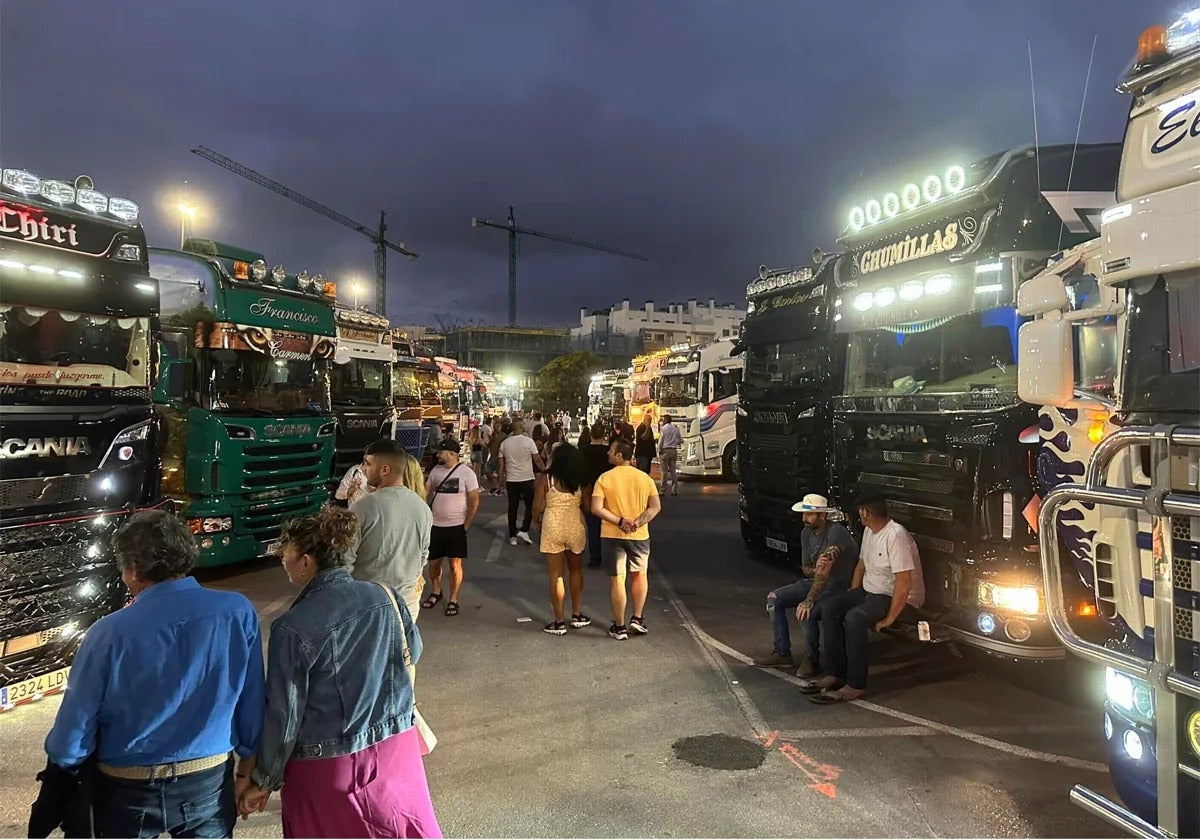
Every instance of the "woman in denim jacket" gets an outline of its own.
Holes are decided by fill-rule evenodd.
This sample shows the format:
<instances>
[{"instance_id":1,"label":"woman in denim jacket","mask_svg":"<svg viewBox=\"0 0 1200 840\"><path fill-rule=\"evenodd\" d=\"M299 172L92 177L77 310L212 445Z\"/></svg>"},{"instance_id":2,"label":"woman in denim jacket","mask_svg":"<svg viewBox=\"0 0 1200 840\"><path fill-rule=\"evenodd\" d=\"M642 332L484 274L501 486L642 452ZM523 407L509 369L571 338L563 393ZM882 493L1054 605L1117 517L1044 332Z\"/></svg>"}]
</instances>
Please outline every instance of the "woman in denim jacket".
<instances>
[{"instance_id":1,"label":"woman in denim jacket","mask_svg":"<svg viewBox=\"0 0 1200 840\"><path fill-rule=\"evenodd\" d=\"M422 650L421 638L403 602L378 584L353 580L345 564L346 553L356 538L358 526L353 512L332 507L287 523L282 532L283 566L292 584L304 587L288 611L272 624L268 647L267 704L261 744L251 780L238 805L243 815L264 809L271 792L282 788L283 837L442 837L429 794L414 717L413 689L404 655L404 638L414 663Z\"/></svg>"}]
</instances>

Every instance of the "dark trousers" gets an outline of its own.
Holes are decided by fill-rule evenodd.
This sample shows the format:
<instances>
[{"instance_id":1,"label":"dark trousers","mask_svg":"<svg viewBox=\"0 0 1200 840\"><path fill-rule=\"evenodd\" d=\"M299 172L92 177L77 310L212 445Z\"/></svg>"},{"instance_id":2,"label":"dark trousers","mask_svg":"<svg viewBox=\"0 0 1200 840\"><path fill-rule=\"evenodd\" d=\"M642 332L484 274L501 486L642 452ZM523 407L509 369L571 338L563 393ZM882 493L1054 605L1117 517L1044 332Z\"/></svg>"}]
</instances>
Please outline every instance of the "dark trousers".
<instances>
[{"instance_id":1,"label":"dark trousers","mask_svg":"<svg viewBox=\"0 0 1200 840\"><path fill-rule=\"evenodd\" d=\"M854 689L865 690L868 671L869 647L869 633L876 623L888 615L892 599L892 595L867 593L863 588L849 590L822 603L821 630L826 654L824 665L825 673L841 680ZM905 613L911 609L906 605Z\"/></svg>"},{"instance_id":2,"label":"dark trousers","mask_svg":"<svg viewBox=\"0 0 1200 840\"><path fill-rule=\"evenodd\" d=\"M519 532L516 524L519 503L523 500L525 504L525 510L522 528L518 529L527 533L530 529L532 522L532 509L535 493L535 481L514 482L510 481L506 482L507 492L509 537L514 537Z\"/></svg>"},{"instance_id":3,"label":"dark trousers","mask_svg":"<svg viewBox=\"0 0 1200 840\"><path fill-rule=\"evenodd\" d=\"M600 566L602 562L601 553L601 519L588 511L585 515L589 556L589 562L594 566Z\"/></svg>"},{"instance_id":4,"label":"dark trousers","mask_svg":"<svg viewBox=\"0 0 1200 840\"><path fill-rule=\"evenodd\" d=\"M98 837L147 838L166 833L178 838L231 838L237 815L234 794L233 759L224 765L192 774L149 781L116 779L98 772L96 781L95 820Z\"/></svg>"},{"instance_id":5,"label":"dark trousers","mask_svg":"<svg viewBox=\"0 0 1200 840\"><path fill-rule=\"evenodd\" d=\"M651 472L653 457L652 455L645 455L638 454L635 457L636 468L650 475Z\"/></svg>"}]
</instances>

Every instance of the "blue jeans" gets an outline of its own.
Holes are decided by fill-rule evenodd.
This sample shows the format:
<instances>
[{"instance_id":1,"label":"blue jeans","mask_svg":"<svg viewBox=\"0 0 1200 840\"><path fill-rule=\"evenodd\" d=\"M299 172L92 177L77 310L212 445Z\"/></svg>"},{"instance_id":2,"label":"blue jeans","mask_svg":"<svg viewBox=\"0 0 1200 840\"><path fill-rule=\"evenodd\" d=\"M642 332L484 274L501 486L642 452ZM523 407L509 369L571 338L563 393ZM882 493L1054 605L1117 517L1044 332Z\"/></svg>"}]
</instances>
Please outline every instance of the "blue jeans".
<instances>
[{"instance_id":1,"label":"blue jeans","mask_svg":"<svg viewBox=\"0 0 1200 840\"><path fill-rule=\"evenodd\" d=\"M602 523L600 519L588 511L585 516L589 557L591 565L598 567L602 564L601 549L601 527Z\"/></svg>"},{"instance_id":2,"label":"blue jeans","mask_svg":"<svg viewBox=\"0 0 1200 840\"><path fill-rule=\"evenodd\" d=\"M785 656L791 656L791 644L789 626L789 616L794 614L795 608L807 598L813 582L808 579L801 579L794 583L777 588L767 595L767 608L772 617L774 636L774 651ZM819 633L818 609L815 605L808 618L800 623L804 636L804 657L815 663L819 660L818 640Z\"/></svg>"},{"instance_id":3,"label":"blue jeans","mask_svg":"<svg viewBox=\"0 0 1200 840\"><path fill-rule=\"evenodd\" d=\"M234 766L231 758L226 764L211 769L176 777L167 777L152 781L136 781L112 778L98 771L95 804L95 822L98 837L116 837L139 838L156 837L165 832L176 838L231 838L237 815L234 794Z\"/></svg>"}]
</instances>

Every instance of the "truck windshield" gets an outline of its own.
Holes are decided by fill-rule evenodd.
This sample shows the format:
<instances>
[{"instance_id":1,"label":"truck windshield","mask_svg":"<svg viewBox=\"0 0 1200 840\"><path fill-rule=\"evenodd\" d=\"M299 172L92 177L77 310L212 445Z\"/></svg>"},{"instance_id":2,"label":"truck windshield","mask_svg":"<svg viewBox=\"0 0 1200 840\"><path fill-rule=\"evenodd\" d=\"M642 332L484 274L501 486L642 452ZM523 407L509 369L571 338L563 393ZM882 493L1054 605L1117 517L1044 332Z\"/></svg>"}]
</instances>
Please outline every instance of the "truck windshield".
<instances>
[{"instance_id":1,"label":"truck windshield","mask_svg":"<svg viewBox=\"0 0 1200 840\"><path fill-rule=\"evenodd\" d=\"M423 404L430 405L439 405L441 401L440 393L438 389L438 376L437 372L430 370L422 370L418 369L416 375L420 390L421 400Z\"/></svg>"},{"instance_id":2,"label":"truck windshield","mask_svg":"<svg viewBox=\"0 0 1200 840\"><path fill-rule=\"evenodd\" d=\"M210 396L213 410L234 412L247 410L292 414L308 414L328 410L325 382L327 362L316 359L274 359L253 351L222 349L209 350L211 365Z\"/></svg>"},{"instance_id":3,"label":"truck windshield","mask_svg":"<svg viewBox=\"0 0 1200 840\"><path fill-rule=\"evenodd\" d=\"M336 406L386 406L391 390L391 367L384 361L380 360L352 358L344 364L332 364L330 371L332 401Z\"/></svg>"},{"instance_id":4,"label":"truck windshield","mask_svg":"<svg viewBox=\"0 0 1200 840\"><path fill-rule=\"evenodd\" d=\"M1125 408L1130 411L1183 412L1194 414L1200 411L1200 327L1195 313L1200 312L1200 280L1193 276L1183 283L1167 285L1161 278L1145 293L1136 293L1130 310L1128 339L1126 345Z\"/></svg>"},{"instance_id":5,"label":"truck windshield","mask_svg":"<svg viewBox=\"0 0 1200 840\"><path fill-rule=\"evenodd\" d=\"M123 318L0 304L0 384L28 386L32 389L42 388L117 389L144 388L148 386L149 350L148 340L149 320L145 318ZM107 391L103 399L146 401L148 394L124 394ZM20 402L20 396L14 394L10 402Z\"/></svg>"},{"instance_id":6,"label":"truck windshield","mask_svg":"<svg viewBox=\"0 0 1200 840\"><path fill-rule=\"evenodd\" d=\"M947 321L916 331L901 332L885 329L864 331L851 335L845 390L847 396L965 393L982 388L1016 392L1018 367L1014 361L1013 337L1017 319L1010 308L957 316Z\"/></svg>"},{"instance_id":7,"label":"truck windshield","mask_svg":"<svg viewBox=\"0 0 1200 840\"><path fill-rule=\"evenodd\" d=\"M415 406L420 405L421 399L420 385L415 370L411 368L398 367L393 370L393 383L392 392L397 404L404 406Z\"/></svg>"},{"instance_id":8,"label":"truck windshield","mask_svg":"<svg viewBox=\"0 0 1200 840\"><path fill-rule=\"evenodd\" d=\"M806 340L748 345L746 353L745 387L749 395L761 396L789 388L811 386L820 375L826 351L821 343Z\"/></svg>"},{"instance_id":9,"label":"truck windshield","mask_svg":"<svg viewBox=\"0 0 1200 840\"><path fill-rule=\"evenodd\" d=\"M693 372L686 374L676 374L664 375L656 381L656 400L659 405L666 407L684 407L699 402L698 374Z\"/></svg>"},{"instance_id":10,"label":"truck windshield","mask_svg":"<svg viewBox=\"0 0 1200 840\"><path fill-rule=\"evenodd\" d=\"M630 401L632 405L642 405L651 402L652 398L652 380L643 380L632 383Z\"/></svg>"}]
</instances>

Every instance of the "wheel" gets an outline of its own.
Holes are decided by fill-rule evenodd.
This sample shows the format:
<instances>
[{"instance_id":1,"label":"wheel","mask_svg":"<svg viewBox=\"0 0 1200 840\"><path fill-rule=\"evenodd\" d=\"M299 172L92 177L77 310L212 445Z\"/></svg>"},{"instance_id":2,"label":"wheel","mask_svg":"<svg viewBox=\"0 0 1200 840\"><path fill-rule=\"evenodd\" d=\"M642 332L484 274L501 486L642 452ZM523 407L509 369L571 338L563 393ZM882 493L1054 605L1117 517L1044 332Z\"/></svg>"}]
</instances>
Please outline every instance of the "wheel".
<instances>
[{"instance_id":1,"label":"wheel","mask_svg":"<svg viewBox=\"0 0 1200 840\"><path fill-rule=\"evenodd\" d=\"M726 447L722 457L722 478L726 481L733 482L737 482L739 477L738 468L737 449L736 444Z\"/></svg>"}]
</instances>

